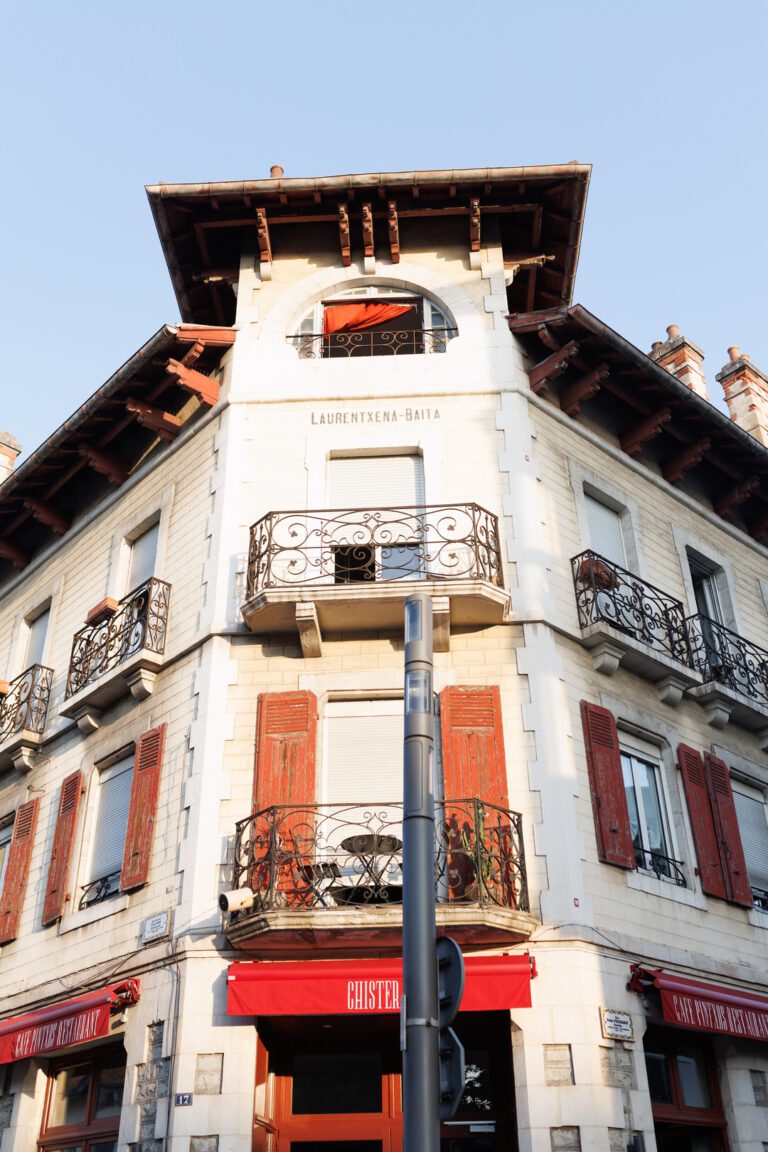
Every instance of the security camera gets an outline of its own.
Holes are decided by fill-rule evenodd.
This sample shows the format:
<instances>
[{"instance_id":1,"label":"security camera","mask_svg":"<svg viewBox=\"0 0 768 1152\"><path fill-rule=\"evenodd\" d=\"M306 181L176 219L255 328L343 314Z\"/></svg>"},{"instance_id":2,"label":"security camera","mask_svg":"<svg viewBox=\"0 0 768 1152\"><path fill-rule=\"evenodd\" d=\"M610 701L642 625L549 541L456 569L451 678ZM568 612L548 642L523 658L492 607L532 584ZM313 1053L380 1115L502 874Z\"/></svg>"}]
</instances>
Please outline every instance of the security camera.
<instances>
[{"instance_id":1,"label":"security camera","mask_svg":"<svg viewBox=\"0 0 768 1152\"><path fill-rule=\"evenodd\" d=\"M245 887L238 889L224 892L219 895L219 907L222 912L229 913L237 911L250 910L253 906L255 898L253 891L250 888Z\"/></svg>"}]
</instances>

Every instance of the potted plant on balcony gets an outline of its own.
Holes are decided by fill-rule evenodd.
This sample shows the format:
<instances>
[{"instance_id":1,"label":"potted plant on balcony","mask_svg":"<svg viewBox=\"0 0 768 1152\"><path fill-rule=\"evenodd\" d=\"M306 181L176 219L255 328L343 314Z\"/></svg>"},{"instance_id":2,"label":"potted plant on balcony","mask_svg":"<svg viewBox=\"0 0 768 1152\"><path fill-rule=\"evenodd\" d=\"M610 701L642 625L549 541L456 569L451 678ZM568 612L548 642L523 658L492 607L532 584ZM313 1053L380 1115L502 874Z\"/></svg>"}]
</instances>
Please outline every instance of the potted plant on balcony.
<instances>
[{"instance_id":1,"label":"potted plant on balcony","mask_svg":"<svg viewBox=\"0 0 768 1152\"><path fill-rule=\"evenodd\" d=\"M589 554L580 561L577 577L580 583L588 584L602 591L613 591L620 583L618 574L611 565L600 557L593 554Z\"/></svg>"}]
</instances>

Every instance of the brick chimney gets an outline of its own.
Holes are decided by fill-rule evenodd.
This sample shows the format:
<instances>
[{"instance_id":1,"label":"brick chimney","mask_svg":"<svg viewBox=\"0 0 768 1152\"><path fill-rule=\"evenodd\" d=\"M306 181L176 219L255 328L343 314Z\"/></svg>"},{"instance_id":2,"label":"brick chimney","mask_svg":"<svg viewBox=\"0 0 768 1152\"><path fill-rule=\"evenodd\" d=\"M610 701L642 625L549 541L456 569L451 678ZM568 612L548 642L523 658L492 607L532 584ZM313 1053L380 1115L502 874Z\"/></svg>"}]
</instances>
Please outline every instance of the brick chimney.
<instances>
[{"instance_id":1,"label":"brick chimney","mask_svg":"<svg viewBox=\"0 0 768 1152\"><path fill-rule=\"evenodd\" d=\"M17 457L22 449L21 445L9 432L0 430L0 484L12 474Z\"/></svg>"},{"instance_id":2,"label":"brick chimney","mask_svg":"<svg viewBox=\"0 0 768 1152\"><path fill-rule=\"evenodd\" d=\"M721 384L731 418L740 428L749 433L768 448L768 376L753 365L747 355L742 353L738 347L734 346L728 349L729 361L716 376L717 381Z\"/></svg>"},{"instance_id":3,"label":"brick chimney","mask_svg":"<svg viewBox=\"0 0 768 1152\"><path fill-rule=\"evenodd\" d=\"M659 341L654 343L648 356L666 369L687 387L705 400L709 400L703 366L704 354L701 349L679 333L678 325L669 325L667 329L667 340L663 342Z\"/></svg>"}]
</instances>

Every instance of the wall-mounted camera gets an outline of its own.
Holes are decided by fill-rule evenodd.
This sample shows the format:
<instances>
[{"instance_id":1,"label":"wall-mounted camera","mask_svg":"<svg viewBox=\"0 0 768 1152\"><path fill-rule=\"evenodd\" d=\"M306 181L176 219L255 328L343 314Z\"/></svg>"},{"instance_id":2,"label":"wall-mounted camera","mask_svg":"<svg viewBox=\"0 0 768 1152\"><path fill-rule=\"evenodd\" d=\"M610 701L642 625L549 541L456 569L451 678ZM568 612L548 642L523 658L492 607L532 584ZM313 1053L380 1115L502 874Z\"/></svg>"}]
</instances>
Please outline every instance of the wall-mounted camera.
<instances>
[{"instance_id":1,"label":"wall-mounted camera","mask_svg":"<svg viewBox=\"0 0 768 1152\"><path fill-rule=\"evenodd\" d=\"M219 907L222 912L227 913L250 910L253 906L255 899L253 891L246 887L224 892L219 895Z\"/></svg>"}]
</instances>

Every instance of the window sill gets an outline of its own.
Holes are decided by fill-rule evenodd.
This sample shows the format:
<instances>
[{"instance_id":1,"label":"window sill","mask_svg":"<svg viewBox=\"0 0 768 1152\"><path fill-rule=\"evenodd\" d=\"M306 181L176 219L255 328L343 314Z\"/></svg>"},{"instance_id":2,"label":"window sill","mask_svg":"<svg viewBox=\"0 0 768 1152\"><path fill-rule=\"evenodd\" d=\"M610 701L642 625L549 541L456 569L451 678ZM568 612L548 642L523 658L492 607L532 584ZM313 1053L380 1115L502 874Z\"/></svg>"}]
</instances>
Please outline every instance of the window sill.
<instances>
[{"instance_id":1,"label":"window sill","mask_svg":"<svg viewBox=\"0 0 768 1152\"><path fill-rule=\"evenodd\" d=\"M756 908L748 909L748 920L751 925L759 928L768 929L768 910L764 910Z\"/></svg>"},{"instance_id":2,"label":"window sill","mask_svg":"<svg viewBox=\"0 0 768 1152\"><path fill-rule=\"evenodd\" d=\"M627 873L628 887L640 891L695 908L705 910L707 906L705 898L700 894L671 882L659 879L654 876L635 871Z\"/></svg>"},{"instance_id":3,"label":"window sill","mask_svg":"<svg viewBox=\"0 0 768 1152\"><path fill-rule=\"evenodd\" d=\"M116 897L103 900L93 904L89 907L75 911L61 920L59 927L59 935L85 926L123 911L129 906L130 898L128 894L121 894Z\"/></svg>"}]
</instances>

